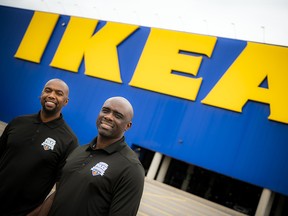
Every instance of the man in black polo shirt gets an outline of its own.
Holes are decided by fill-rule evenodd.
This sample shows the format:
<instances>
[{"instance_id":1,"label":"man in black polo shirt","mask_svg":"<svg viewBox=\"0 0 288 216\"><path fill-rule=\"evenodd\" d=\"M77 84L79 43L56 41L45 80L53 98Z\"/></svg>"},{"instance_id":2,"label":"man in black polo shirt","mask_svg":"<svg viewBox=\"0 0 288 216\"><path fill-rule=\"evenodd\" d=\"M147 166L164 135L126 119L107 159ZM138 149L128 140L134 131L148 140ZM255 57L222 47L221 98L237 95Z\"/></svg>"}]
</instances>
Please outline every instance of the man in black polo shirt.
<instances>
[{"instance_id":1,"label":"man in black polo shirt","mask_svg":"<svg viewBox=\"0 0 288 216\"><path fill-rule=\"evenodd\" d=\"M132 216L136 215L138 210L143 191L145 173L142 166L133 150L125 143L124 134L132 125L133 109L129 101L122 97L112 97L105 102L100 112L96 122L98 130L98 136L91 141L91 143L79 147L74 150L68 158L66 164L63 169L63 174L56 192L55 198L48 216L86 216L90 215L105 216Z\"/></svg>"},{"instance_id":2,"label":"man in black polo shirt","mask_svg":"<svg viewBox=\"0 0 288 216\"><path fill-rule=\"evenodd\" d=\"M52 79L47 82L43 89L40 99L42 107L38 114L29 115L17 117L10 122L6 127L0 139L0 216L22 216L32 211L36 212L51 190L54 184L59 180L62 168L69 153L78 146L78 141L72 130L65 122L61 113L62 108L67 105L68 101L69 89L66 83L59 79Z\"/></svg>"}]
</instances>

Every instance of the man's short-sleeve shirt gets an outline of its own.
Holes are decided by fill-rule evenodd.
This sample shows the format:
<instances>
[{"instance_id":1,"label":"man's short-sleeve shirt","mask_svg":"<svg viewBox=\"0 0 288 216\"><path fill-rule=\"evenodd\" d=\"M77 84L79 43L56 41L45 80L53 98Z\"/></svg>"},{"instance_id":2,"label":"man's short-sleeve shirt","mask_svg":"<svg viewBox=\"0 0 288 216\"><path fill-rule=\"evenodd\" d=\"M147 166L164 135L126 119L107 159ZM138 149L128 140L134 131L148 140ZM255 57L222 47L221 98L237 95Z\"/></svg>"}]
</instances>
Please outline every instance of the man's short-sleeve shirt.
<instances>
[{"instance_id":1,"label":"man's short-sleeve shirt","mask_svg":"<svg viewBox=\"0 0 288 216\"><path fill-rule=\"evenodd\" d=\"M63 177L60 182L55 199L51 210L49 216L72 215L99 215L103 216L108 215L136 215L139 205L143 190L145 173L143 168L135 153L124 141L124 137L119 141L112 144L104 149L93 150L92 147L96 141L96 138L89 144L76 148L68 158L66 164L63 169Z\"/></svg>"},{"instance_id":2,"label":"man's short-sleeve shirt","mask_svg":"<svg viewBox=\"0 0 288 216\"><path fill-rule=\"evenodd\" d=\"M0 209L1 215L9 215L28 212L39 205L49 193L56 181L58 181L63 167L68 154L78 146L78 141L72 130L65 122L62 117L47 123L41 122L39 114L29 115L18 117L11 121L6 127L0 139L0 198L1 202Z\"/></svg>"}]
</instances>

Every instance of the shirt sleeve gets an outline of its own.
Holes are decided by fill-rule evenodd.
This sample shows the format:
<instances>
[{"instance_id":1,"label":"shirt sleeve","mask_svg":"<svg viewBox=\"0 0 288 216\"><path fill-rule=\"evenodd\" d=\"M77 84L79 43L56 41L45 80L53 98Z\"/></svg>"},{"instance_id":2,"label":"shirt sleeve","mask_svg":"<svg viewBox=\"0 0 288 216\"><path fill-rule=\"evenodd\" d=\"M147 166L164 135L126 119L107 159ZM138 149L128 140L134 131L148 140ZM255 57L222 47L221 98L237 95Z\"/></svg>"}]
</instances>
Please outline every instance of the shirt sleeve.
<instances>
[{"instance_id":1,"label":"shirt sleeve","mask_svg":"<svg viewBox=\"0 0 288 216\"><path fill-rule=\"evenodd\" d=\"M62 174L62 169L64 166L66 162L66 160L69 155L75 148L79 146L78 139L76 137L72 137L71 142L69 143L67 143L67 149L62 158L60 162L59 162L57 175L56 176L56 182L59 182L60 179Z\"/></svg>"},{"instance_id":2,"label":"shirt sleeve","mask_svg":"<svg viewBox=\"0 0 288 216\"><path fill-rule=\"evenodd\" d=\"M140 164L133 164L133 166L128 170L124 172L122 176L119 180L113 192L113 197L112 202L110 207L109 216L136 216L140 203L143 191L145 174L143 169Z\"/></svg>"}]
</instances>

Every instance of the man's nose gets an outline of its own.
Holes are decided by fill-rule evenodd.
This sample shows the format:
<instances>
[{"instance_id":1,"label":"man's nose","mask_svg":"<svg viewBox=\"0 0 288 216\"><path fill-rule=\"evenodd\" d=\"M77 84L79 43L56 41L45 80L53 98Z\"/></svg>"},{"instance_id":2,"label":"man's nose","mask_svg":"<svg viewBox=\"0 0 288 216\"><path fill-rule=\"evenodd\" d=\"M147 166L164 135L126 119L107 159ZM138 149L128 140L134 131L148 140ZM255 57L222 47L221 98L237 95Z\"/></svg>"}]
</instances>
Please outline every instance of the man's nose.
<instances>
[{"instance_id":1,"label":"man's nose","mask_svg":"<svg viewBox=\"0 0 288 216\"><path fill-rule=\"evenodd\" d=\"M113 112L109 112L110 113L106 113L104 116L105 119L107 120L111 120L113 116L112 113Z\"/></svg>"},{"instance_id":2,"label":"man's nose","mask_svg":"<svg viewBox=\"0 0 288 216\"><path fill-rule=\"evenodd\" d=\"M55 98L55 92L53 91L49 93L48 97L51 98Z\"/></svg>"}]
</instances>

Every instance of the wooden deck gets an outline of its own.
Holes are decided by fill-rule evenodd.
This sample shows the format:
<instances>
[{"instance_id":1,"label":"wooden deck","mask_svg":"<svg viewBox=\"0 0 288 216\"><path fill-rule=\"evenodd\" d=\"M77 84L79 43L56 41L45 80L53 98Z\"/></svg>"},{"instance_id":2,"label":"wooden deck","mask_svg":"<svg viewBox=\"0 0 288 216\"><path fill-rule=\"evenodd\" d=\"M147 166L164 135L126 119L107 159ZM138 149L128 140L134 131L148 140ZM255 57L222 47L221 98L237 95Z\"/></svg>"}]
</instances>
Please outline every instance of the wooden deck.
<instances>
[{"instance_id":1,"label":"wooden deck","mask_svg":"<svg viewBox=\"0 0 288 216\"><path fill-rule=\"evenodd\" d=\"M139 210L137 216L244 216L244 214L209 201L199 197L165 184L159 182L154 180L150 180L146 178L145 181L144 190Z\"/></svg>"}]
</instances>

